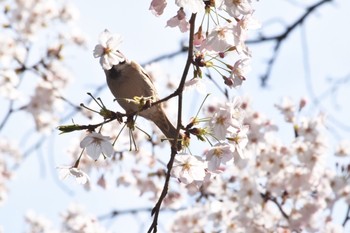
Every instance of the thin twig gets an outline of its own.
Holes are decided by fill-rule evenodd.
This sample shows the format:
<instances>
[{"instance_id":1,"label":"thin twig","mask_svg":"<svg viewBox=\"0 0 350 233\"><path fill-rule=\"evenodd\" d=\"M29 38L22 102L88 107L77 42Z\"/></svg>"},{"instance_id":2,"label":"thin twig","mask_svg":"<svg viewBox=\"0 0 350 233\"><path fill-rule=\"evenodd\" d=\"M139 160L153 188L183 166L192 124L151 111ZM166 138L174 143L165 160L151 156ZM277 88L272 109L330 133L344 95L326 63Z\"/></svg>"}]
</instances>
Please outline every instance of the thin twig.
<instances>
[{"instance_id":1,"label":"thin twig","mask_svg":"<svg viewBox=\"0 0 350 233\"><path fill-rule=\"evenodd\" d=\"M149 62L147 62L143 64L141 64L141 66L145 66L145 65L161 61L163 60L172 58L177 56L188 51L188 48L186 46L182 45L181 49L177 51L167 54L163 55L148 61Z\"/></svg>"},{"instance_id":2,"label":"thin twig","mask_svg":"<svg viewBox=\"0 0 350 233\"><path fill-rule=\"evenodd\" d=\"M152 210L152 208L146 207L144 208L127 209L123 210L114 210L109 213L102 215L98 217L97 217L99 221L107 220L110 219L118 217L116 216L131 214L135 214L143 212L151 212ZM180 210L182 210L185 208L180 208L176 209L165 209L162 211L171 212L176 212Z\"/></svg>"},{"instance_id":3,"label":"thin twig","mask_svg":"<svg viewBox=\"0 0 350 233\"><path fill-rule=\"evenodd\" d=\"M308 7L307 6L305 13L299 17L296 21L289 26L287 27L285 31L277 35L269 36L261 36L258 38L253 40L249 40L245 43L250 44L256 44L266 42L274 41L276 43L275 44L271 58L267 61L267 69L264 75L261 76L261 87L265 87L267 83L267 81L270 76L273 66L274 65L279 51L281 47L282 43L299 25L303 24L303 23L308 16L321 6L326 3L333 1L334 0L322 0Z\"/></svg>"},{"instance_id":4,"label":"thin twig","mask_svg":"<svg viewBox=\"0 0 350 233\"><path fill-rule=\"evenodd\" d=\"M342 225L344 228L348 220L350 220L350 205L348 205L348 207L347 211L346 216L342 224Z\"/></svg>"},{"instance_id":5,"label":"thin twig","mask_svg":"<svg viewBox=\"0 0 350 233\"><path fill-rule=\"evenodd\" d=\"M2 130L6 123L9 119L9 118L14 111L13 107L14 103L14 100L10 100L9 103L8 111L7 112L5 116L0 124L0 131Z\"/></svg>"},{"instance_id":6,"label":"thin twig","mask_svg":"<svg viewBox=\"0 0 350 233\"><path fill-rule=\"evenodd\" d=\"M272 196L271 195L271 194L267 192L268 193L260 193L261 196L266 202L270 200L271 201L277 206L283 217L287 220L289 219L289 217L282 207L282 205L278 202L276 197Z\"/></svg>"},{"instance_id":7,"label":"thin twig","mask_svg":"<svg viewBox=\"0 0 350 233\"><path fill-rule=\"evenodd\" d=\"M252 40L247 40L246 43L249 44L259 44L263 42L275 41L282 40L286 39L293 30L297 28L296 27L303 23L305 19L319 7L328 2L332 2L334 0L323 0L319 2L318 2L311 6L307 8L306 9L305 13L300 17L292 24L282 33L278 35L268 36L260 36L259 38Z\"/></svg>"},{"instance_id":8,"label":"thin twig","mask_svg":"<svg viewBox=\"0 0 350 233\"><path fill-rule=\"evenodd\" d=\"M274 197L269 197L269 201L270 200L274 203L275 203L281 213L283 217L287 220L289 219L289 217L283 209L280 203L278 203L277 199Z\"/></svg>"}]
</instances>

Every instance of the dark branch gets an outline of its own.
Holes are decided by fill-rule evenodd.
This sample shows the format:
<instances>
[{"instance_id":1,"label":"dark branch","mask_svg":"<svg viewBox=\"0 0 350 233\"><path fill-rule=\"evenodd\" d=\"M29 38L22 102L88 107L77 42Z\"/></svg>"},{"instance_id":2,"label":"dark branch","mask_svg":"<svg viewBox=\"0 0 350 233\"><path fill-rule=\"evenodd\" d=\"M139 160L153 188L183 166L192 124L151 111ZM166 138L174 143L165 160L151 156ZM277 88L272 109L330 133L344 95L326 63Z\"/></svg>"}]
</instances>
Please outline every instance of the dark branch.
<instances>
[{"instance_id":1,"label":"dark branch","mask_svg":"<svg viewBox=\"0 0 350 233\"><path fill-rule=\"evenodd\" d=\"M348 207L347 211L346 216L342 224L343 227L345 227L348 220L350 220L350 205L348 205Z\"/></svg>"},{"instance_id":2,"label":"dark branch","mask_svg":"<svg viewBox=\"0 0 350 233\"><path fill-rule=\"evenodd\" d=\"M277 206L283 217L287 220L289 219L289 217L282 207L282 206L277 200L277 198L272 196L268 193L264 194L265 193L260 193L261 197L266 201L272 201Z\"/></svg>"},{"instance_id":3,"label":"dark branch","mask_svg":"<svg viewBox=\"0 0 350 233\"><path fill-rule=\"evenodd\" d=\"M2 130L6 123L9 119L9 118L12 114L14 111L13 107L14 103L14 102L12 99L9 103L8 111L7 112L5 116L0 124L0 131Z\"/></svg>"},{"instance_id":4,"label":"dark branch","mask_svg":"<svg viewBox=\"0 0 350 233\"><path fill-rule=\"evenodd\" d=\"M160 196L156 204L151 213L154 217L151 225L147 233L157 232L158 218L160 211L161 206L163 201L167 194L168 190L171 173L176 154L177 154L176 146L176 142L178 138L181 126L182 116L182 94L184 87L185 82L191 65L193 61L193 38L195 26L195 22L196 14L192 14L190 21L190 25L189 44L188 56L181 80L177 90L172 94L179 96L178 106L177 132L175 139L172 143L172 148L171 152L170 159L167 165L167 171L165 180L163 188Z\"/></svg>"},{"instance_id":5,"label":"dark branch","mask_svg":"<svg viewBox=\"0 0 350 233\"><path fill-rule=\"evenodd\" d=\"M141 66L145 66L145 65L161 61L166 59L170 59L184 53L188 51L188 47L187 47L183 45L182 45L180 50L173 52L168 54L162 55L147 62L143 64L141 64Z\"/></svg>"},{"instance_id":6,"label":"dark branch","mask_svg":"<svg viewBox=\"0 0 350 233\"><path fill-rule=\"evenodd\" d=\"M265 42L269 42L271 41L275 43L272 56L271 57L267 62L267 69L265 73L261 77L261 87L265 87L270 76L273 66L274 65L280 49L282 44L288 36L290 36L293 31L300 25L302 25L309 15L324 4L332 1L334 0L322 0L306 8L306 10L304 14L299 17L296 21L289 26L287 27L285 31L277 35L269 36L261 36L256 39L252 40L249 40L245 43L250 44L259 44Z\"/></svg>"},{"instance_id":7,"label":"dark branch","mask_svg":"<svg viewBox=\"0 0 350 233\"><path fill-rule=\"evenodd\" d=\"M128 209L124 210L114 210L109 213L108 213L104 215L99 216L98 218L100 221L115 218L121 215L134 214L135 214L143 212L151 212L152 210L152 208L147 208L147 207L145 208ZM176 212L180 210L182 210L185 208L180 208L178 209L163 209L162 212L166 211L167 212Z\"/></svg>"}]
</instances>

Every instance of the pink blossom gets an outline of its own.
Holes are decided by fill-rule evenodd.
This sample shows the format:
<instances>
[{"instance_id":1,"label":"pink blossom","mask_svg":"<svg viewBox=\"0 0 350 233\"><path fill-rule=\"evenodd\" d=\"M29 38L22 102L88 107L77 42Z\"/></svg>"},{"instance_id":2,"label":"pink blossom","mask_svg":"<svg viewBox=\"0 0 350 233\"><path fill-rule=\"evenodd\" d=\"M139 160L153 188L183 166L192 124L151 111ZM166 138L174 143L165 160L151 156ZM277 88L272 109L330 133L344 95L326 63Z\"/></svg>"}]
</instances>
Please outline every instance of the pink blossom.
<instances>
[{"instance_id":1,"label":"pink blossom","mask_svg":"<svg viewBox=\"0 0 350 233\"><path fill-rule=\"evenodd\" d=\"M186 20L186 15L182 8L177 11L177 15L176 15L167 21L167 26L172 27L179 27L179 28L181 32L185 32L189 30L190 26L190 25Z\"/></svg>"},{"instance_id":2,"label":"pink blossom","mask_svg":"<svg viewBox=\"0 0 350 233\"><path fill-rule=\"evenodd\" d=\"M159 16L162 15L165 8L167 4L166 0L152 0L152 2L151 2L149 10L151 10L151 11L155 16Z\"/></svg>"},{"instance_id":3,"label":"pink blossom","mask_svg":"<svg viewBox=\"0 0 350 233\"><path fill-rule=\"evenodd\" d=\"M240 59L237 61L236 62L232 68L231 71L230 79L232 80L232 87L234 87L241 86L242 82L246 80L246 76L250 71L251 69L250 64L250 60L247 58L243 59Z\"/></svg>"}]
</instances>

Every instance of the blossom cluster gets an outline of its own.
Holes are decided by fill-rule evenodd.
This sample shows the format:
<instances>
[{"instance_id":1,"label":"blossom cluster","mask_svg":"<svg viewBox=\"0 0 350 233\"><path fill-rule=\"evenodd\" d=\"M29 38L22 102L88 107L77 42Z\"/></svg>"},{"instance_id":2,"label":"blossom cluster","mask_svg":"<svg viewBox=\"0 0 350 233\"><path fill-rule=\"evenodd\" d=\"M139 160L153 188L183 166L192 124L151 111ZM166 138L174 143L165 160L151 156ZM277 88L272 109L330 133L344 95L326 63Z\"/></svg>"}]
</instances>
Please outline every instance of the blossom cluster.
<instances>
[{"instance_id":1,"label":"blossom cluster","mask_svg":"<svg viewBox=\"0 0 350 233\"><path fill-rule=\"evenodd\" d=\"M343 232L342 226L333 219L332 211L338 201L344 201L349 204L349 192L350 184L346 181L349 171L345 169L342 173L338 174L327 165L328 144L324 134L323 116L306 117L294 122L298 136L288 143L283 143L278 137L277 127L259 113L254 111L247 100L243 100L240 106L245 109L244 122L249 125L248 139L250 143L247 144L245 154L251 156L243 160L235 161L235 166L225 167L221 176L217 176L213 179L205 180L200 191L201 202L195 202L191 208L177 212L175 219L169 228L169 232L186 232L192 229L205 232L215 231L234 232L291 232L295 231L316 232ZM297 107L289 100L294 110L287 113L296 118L298 114Z\"/></svg>"},{"instance_id":2,"label":"blossom cluster","mask_svg":"<svg viewBox=\"0 0 350 233\"><path fill-rule=\"evenodd\" d=\"M175 179L171 180L168 194L163 203L164 208L169 208L176 212L168 225L167 232L211 232L215 231L230 232L291 232L295 231L316 232L344 232L343 227L334 217L337 203L343 202L350 204L349 193L350 185L346 178L350 172L347 167L338 172L328 167L329 153L344 157L345 142L341 142L337 148L330 148L325 133L324 120L322 114L312 117L302 116L297 104L288 99L289 106L295 110L282 112L295 119L290 131L291 139L286 142L281 141L277 126L260 112L255 111L248 97L241 97L231 102L211 103L206 105L203 113L204 117L211 119L202 125L209 132L225 123L232 126L218 130L226 139L204 150L196 156L184 151L176 155L172 175ZM111 160L95 160L87 158L81 160L82 168L88 172L97 167L103 170L102 174L109 173L117 167L123 167L116 174L116 185L134 189L138 195L150 197L151 201L156 201L162 190L162 181L166 170L156 162L158 153L165 154L160 151L150 154L144 150L139 150L129 157L126 151L122 152L124 157L115 157ZM250 129L245 132L243 144L230 142L229 137L234 138L232 129L239 122ZM98 180L98 185L103 188L111 187L111 183L102 176ZM231 109L231 113L226 120L221 109ZM111 134L107 129L102 134ZM292 123L286 118L286 125ZM281 104L275 104L279 110ZM192 197L189 202L188 196Z\"/></svg>"},{"instance_id":3,"label":"blossom cluster","mask_svg":"<svg viewBox=\"0 0 350 233\"><path fill-rule=\"evenodd\" d=\"M169 232L326 232L342 232L343 228L333 220L332 210L338 201L344 201L350 205L348 195L350 186L345 178L349 171L342 168L343 173L337 174L327 166L327 154L329 150L324 134L324 119L322 115L314 117L299 117L300 113L308 101L302 99L297 106L289 98L276 105L283 115L287 123L292 123L294 139L284 144L278 137L278 127L260 113L255 111L247 98L236 97L231 101L224 101L207 104L201 117L195 115L187 126L183 126L182 150L176 154L169 172L172 178L168 193L163 202L164 208L177 208L185 206L184 210L178 211L168 227ZM259 24L253 17L252 1L179 1L175 1L179 9L177 14L166 23L170 27L179 27L181 32L188 32L191 26L187 12L202 18L193 33L193 51L192 58L193 76L186 83L186 88L198 87L203 91L203 74L208 69L214 69L225 85L231 88L241 86L250 68L251 50L244 44L249 30L259 28ZM123 172L117 175L117 185L135 188L140 195L151 194L151 200L156 201L163 191L162 182L168 170L158 162L159 158L158 153L163 154L154 149L151 155L145 150L136 151L131 159L134 164L130 169L123 168ZM112 162L127 164L124 160L127 151L120 151L111 140L117 137L103 127L99 132L89 132L79 144L92 159L86 162L99 161L100 155L113 158ZM100 43L95 47L94 56L99 57L101 65L105 70L124 61L124 57L119 53L120 37L106 30L100 34ZM157 16L162 14L168 3L164 0L152 0L150 10ZM87 174L75 167L69 169L68 174L75 176L78 182L90 182ZM200 153L193 154L191 147L195 138L208 143ZM348 154L347 143L343 141L334 153L340 157ZM143 137L134 130L133 143L142 144ZM97 183L104 188L108 187L107 181L102 174ZM152 145L162 145L150 138ZM194 197L191 203L186 199L188 195ZM207 19L208 24L202 23Z\"/></svg>"},{"instance_id":4,"label":"blossom cluster","mask_svg":"<svg viewBox=\"0 0 350 233\"><path fill-rule=\"evenodd\" d=\"M58 1L51 1L35 0L25 1L18 0L14 1L2 1L1 5L4 9L4 17L2 21L0 44L0 84L1 96L15 103L14 108L27 111L33 118L38 132L45 132L49 131L57 125L59 120L58 112L62 103L60 99L72 76L63 61L63 47L69 45L83 46L85 42L83 35L75 27L75 22L79 15L77 9L70 4ZM27 90L24 85L29 78L37 80L31 85L35 85L33 93ZM36 44L44 41L45 48L37 48Z\"/></svg>"},{"instance_id":5,"label":"blossom cluster","mask_svg":"<svg viewBox=\"0 0 350 233\"><path fill-rule=\"evenodd\" d=\"M0 206L5 202L8 196L8 192L7 183L11 180L14 175L14 172L12 171L12 167L20 163L22 159L22 156L18 146L13 142L8 140L8 139L0 137L0 155L1 153L0 162Z\"/></svg>"},{"instance_id":6,"label":"blossom cluster","mask_svg":"<svg viewBox=\"0 0 350 233\"><path fill-rule=\"evenodd\" d=\"M76 27L75 23L79 13L75 7L67 1L39 0L6 0L0 2L1 13L0 18L0 99L1 103L0 128L2 135L0 139L0 203L7 199L7 183L15 174L15 168L20 165L25 149L22 144L52 131L57 125L61 117L60 112L62 108L62 96L72 76L63 60L64 46L72 45L80 47L85 44L85 39ZM28 115L33 119L23 122L13 121L15 113L20 116L16 121L23 121ZM30 137L24 131L30 130L34 133ZM20 147L15 144L23 137ZM13 123L15 130L7 126ZM15 140L10 137L15 136ZM18 114L20 112L24 115Z\"/></svg>"},{"instance_id":7,"label":"blossom cluster","mask_svg":"<svg viewBox=\"0 0 350 233\"><path fill-rule=\"evenodd\" d=\"M190 1L180 0L175 2L179 9L176 15L167 21L167 26L172 27L179 27L181 32L187 32L190 28L186 13L195 14L202 17L201 23L197 28L194 37L195 52L194 56L196 76L192 78L201 78L203 68L211 68L217 71L222 78L225 85L232 88L240 86L245 79L250 70L250 66L251 52L245 43L249 30L260 28L260 23L253 17L254 9L252 0L237 1L223 0L206 0ZM157 16L162 14L167 5L166 0L153 0L150 6L150 10ZM225 63L224 57L232 57L229 61Z\"/></svg>"},{"instance_id":8,"label":"blossom cluster","mask_svg":"<svg viewBox=\"0 0 350 233\"><path fill-rule=\"evenodd\" d=\"M110 232L102 226L94 215L87 213L85 209L80 206L75 204L71 204L66 211L62 212L60 216L61 225L59 229L56 229L51 221L44 216L40 215L33 211L28 211L25 216L27 228L26 232L48 232L52 233L65 232L94 232L105 233Z\"/></svg>"}]
</instances>

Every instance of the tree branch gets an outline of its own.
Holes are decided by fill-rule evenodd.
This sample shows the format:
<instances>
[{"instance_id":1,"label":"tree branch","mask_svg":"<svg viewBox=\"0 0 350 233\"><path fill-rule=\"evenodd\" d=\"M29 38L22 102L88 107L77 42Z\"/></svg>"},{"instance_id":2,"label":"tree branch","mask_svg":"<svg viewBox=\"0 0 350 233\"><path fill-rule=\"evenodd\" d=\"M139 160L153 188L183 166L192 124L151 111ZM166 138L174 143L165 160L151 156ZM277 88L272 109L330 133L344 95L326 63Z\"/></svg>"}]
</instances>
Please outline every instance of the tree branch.
<instances>
[{"instance_id":1,"label":"tree branch","mask_svg":"<svg viewBox=\"0 0 350 233\"><path fill-rule=\"evenodd\" d=\"M267 81L270 76L272 70L273 64L274 66L279 51L281 47L282 42L300 25L304 22L309 15L324 4L330 2L334 1L332 0L322 0L308 7L307 6L305 13L299 17L296 21L286 28L286 30L280 34L271 36L261 36L258 38L253 40L249 40L245 43L250 44L256 44L266 42L274 41L275 43L272 56L271 57L267 62L267 69L265 73L261 77L261 86L265 87L267 83Z\"/></svg>"},{"instance_id":2,"label":"tree branch","mask_svg":"<svg viewBox=\"0 0 350 233\"><path fill-rule=\"evenodd\" d=\"M348 207L347 211L346 216L342 224L343 227L345 227L348 220L350 220L350 205L348 205Z\"/></svg>"},{"instance_id":3,"label":"tree branch","mask_svg":"<svg viewBox=\"0 0 350 233\"><path fill-rule=\"evenodd\" d=\"M268 191L267 193L263 194L265 193L260 193L260 194L262 197L266 202L270 200L271 201L275 204L276 204L277 207L281 213L283 217L287 220L289 219L289 217L282 207L282 205L278 202L276 197L271 196L271 195Z\"/></svg>"},{"instance_id":4,"label":"tree branch","mask_svg":"<svg viewBox=\"0 0 350 233\"><path fill-rule=\"evenodd\" d=\"M0 125L0 131L2 130L6 123L9 119L9 118L14 111L13 107L14 103L14 100L10 100L8 110L5 116L1 122Z\"/></svg>"},{"instance_id":5,"label":"tree branch","mask_svg":"<svg viewBox=\"0 0 350 233\"><path fill-rule=\"evenodd\" d=\"M176 91L171 95L177 95L179 99L178 104L178 110L177 129L177 133L174 141L173 139L172 145L170 159L167 165L167 172L163 188L160 196L155 206L152 210L151 215L154 216L153 221L147 233L157 233L158 218L161 206L163 201L167 194L170 180L171 172L177 151L176 148L176 144L181 126L182 118L182 94L190 66L193 60L193 37L194 33L195 23L196 14L192 14L190 21L189 20L190 25L189 44L188 55L186 63L180 83Z\"/></svg>"}]
</instances>

